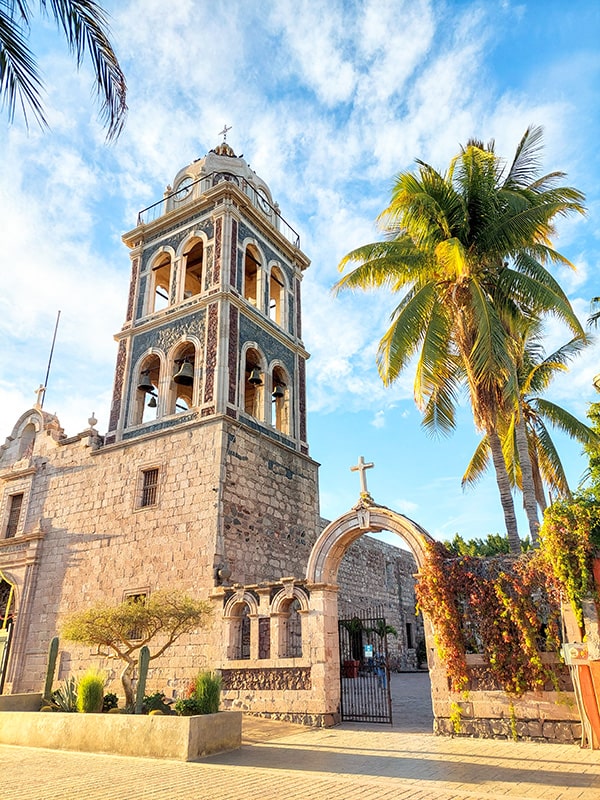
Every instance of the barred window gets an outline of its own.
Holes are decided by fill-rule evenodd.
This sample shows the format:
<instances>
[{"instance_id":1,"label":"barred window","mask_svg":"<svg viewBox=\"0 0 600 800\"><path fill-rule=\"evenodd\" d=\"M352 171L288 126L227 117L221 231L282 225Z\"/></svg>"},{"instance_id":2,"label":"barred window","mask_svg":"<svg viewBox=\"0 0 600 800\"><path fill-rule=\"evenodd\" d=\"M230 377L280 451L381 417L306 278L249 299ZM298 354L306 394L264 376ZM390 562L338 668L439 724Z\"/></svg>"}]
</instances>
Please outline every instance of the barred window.
<instances>
[{"instance_id":1,"label":"barred window","mask_svg":"<svg viewBox=\"0 0 600 800\"><path fill-rule=\"evenodd\" d=\"M156 505L157 501L158 478L159 474L158 468L147 469L142 471L143 475L142 489L140 507L144 507Z\"/></svg>"},{"instance_id":2,"label":"barred window","mask_svg":"<svg viewBox=\"0 0 600 800\"><path fill-rule=\"evenodd\" d=\"M5 534L5 538L11 538L15 536L17 531L20 519L24 495L22 493L10 496L10 503L8 517Z\"/></svg>"}]
</instances>

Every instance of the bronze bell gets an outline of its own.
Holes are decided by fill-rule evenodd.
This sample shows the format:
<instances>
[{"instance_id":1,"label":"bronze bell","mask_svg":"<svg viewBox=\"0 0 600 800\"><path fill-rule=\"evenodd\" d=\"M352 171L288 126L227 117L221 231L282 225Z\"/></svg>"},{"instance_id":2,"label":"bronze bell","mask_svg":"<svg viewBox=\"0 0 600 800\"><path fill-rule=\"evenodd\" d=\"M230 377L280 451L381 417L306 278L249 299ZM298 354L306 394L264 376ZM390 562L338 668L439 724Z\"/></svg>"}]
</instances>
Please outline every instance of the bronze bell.
<instances>
[{"instance_id":1,"label":"bronze bell","mask_svg":"<svg viewBox=\"0 0 600 800\"><path fill-rule=\"evenodd\" d=\"M157 406L157 400L155 396L152 396L150 400L147 405L148 408L156 408Z\"/></svg>"},{"instance_id":2,"label":"bronze bell","mask_svg":"<svg viewBox=\"0 0 600 800\"><path fill-rule=\"evenodd\" d=\"M280 385L276 385L273 390L272 395L273 399L275 400L283 398L285 393L284 392L284 387Z\"/></svg>"},{"instance_id":3,"label":"bronze bell","mask_svg":"<svg viewBox=\"0 0 600 800\"><path fill-rule=\"evenodd\" d=\"M173 381L177 384L187 386L192 386L194 381L194 366L189 361L185 360L181 365L179 372L173 377Z\"/></svg>"},{"instance_id":4,"label":"bronze bell","mask_svg":"<svg viewBox=\"0 0 600 800\"><path fill-rule=\"evenodd\" d=\"M249 383L256 386L262 385L262 381L261 374L258 368L254 367L251 371L248 380Z\"/></svg>"},{"instance_id":5,"label":"bronze bell","mask_svg":"<svg viewBox=\"0 0 600 800\"><path fill-rule=\"evenodd\" d=\"M150 379L150 370L146 370L141 373L140 381L137 387L138 391L150 392L154 390L154 385Z\"/></svg>"}]
</instances>

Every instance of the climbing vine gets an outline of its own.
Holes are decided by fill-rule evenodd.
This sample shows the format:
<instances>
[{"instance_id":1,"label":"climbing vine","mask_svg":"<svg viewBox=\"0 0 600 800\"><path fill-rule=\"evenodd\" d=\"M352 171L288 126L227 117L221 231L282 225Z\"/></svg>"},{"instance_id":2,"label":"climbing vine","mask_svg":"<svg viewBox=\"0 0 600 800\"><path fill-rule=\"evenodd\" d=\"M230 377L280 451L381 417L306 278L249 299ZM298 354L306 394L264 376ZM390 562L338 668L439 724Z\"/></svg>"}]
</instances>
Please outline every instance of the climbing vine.
<instances>
[{"instance_id":1,"label":"climbing vine","mask_svg":"<svg viewBox=\"0 0 600 800\"><path fill-rule=\"evenodd\" d=\"M486 558L470 556L455 557L440 543L428 543L426 562L418 573L417 596L419 606L431 619L440 658L444 661L453 691L463 691L469 688L471 673L467 665L467 653L482 653L490 682L517 697L526 691L541 688L550 681L556 686L557 678L552 666L544 661L542 652L558 650L560 610L558 586L546 564L537 553L528 553L516 558L503 556Z\"/></svg>"},{"instance_id":2,"label":"climbing vine","mask_svg":"<svg viewBox=\"0 0 600 800\"><path fill-rule=\"evenodd\" d=\"M582 634L584 630L582 600L589 596L597 596L593 573L593 560L600 549L600 505L593 491L588 490L567 501L556 502L545 511L543 524L540 529L541 553L556 578L561 584L571 604Z\"/></svg>"}]
</instances>

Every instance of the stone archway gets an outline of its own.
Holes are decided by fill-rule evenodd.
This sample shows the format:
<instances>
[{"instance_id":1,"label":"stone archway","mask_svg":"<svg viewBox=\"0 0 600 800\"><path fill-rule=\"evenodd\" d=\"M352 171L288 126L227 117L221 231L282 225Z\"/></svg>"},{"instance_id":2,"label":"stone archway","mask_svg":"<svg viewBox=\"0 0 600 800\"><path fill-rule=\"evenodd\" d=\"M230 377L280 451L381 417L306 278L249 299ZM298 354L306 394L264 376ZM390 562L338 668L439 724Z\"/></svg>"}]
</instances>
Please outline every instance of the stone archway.
<instances>
[{"instance_id":1,"label":"stone archway","mask_svg":"<svg viewBox=\"0 0 600 800\"><path fill-rule=\"evenodd\" d=\"M369 496L362 495L360 502L348 512L332 522L324 529L312 548L307 565L306 577L311 599L311 607L314 614L312 632L313 648L312 680L314 696L322 706L325 718L335 722L339 720L339 708L340 702L338 628L337 575L342 560L349 547L364 534L371 532L391 531L404 540L420 568L424 563L427 543L433 541L432 537L416 523L404 516L386 507L375 504ZM426 639L432 635L426 630Z\"/></svg>"},{"instance_id":2,"label":"stone archway","mask_svg":"<svg viewBox=\"0 0 600 800\"><path fill-rule=\"evenodd\" d=\"M349 546L364 534L370 532L391 531L399 535L407 544L419 567L424 563L426 543L433 541L432 537L416 523L404 516L386 507L362 500L348 512L329 524L323 531L313 546L308 563L306 577L309 582L318 584L322 583L335 584L340 563Z\"/></svg>"}]
</instances>

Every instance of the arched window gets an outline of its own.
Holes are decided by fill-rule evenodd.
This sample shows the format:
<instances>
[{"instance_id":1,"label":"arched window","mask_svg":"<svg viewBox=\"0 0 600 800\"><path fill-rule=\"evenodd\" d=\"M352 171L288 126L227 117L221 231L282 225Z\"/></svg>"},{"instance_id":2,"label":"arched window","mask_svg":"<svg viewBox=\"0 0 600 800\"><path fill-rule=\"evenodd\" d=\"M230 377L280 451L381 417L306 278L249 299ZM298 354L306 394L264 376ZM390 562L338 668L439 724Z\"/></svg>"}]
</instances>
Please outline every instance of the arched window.
<instances>
[{"instance_id":1,"label":"arched window","mask_svg":"<svg viewBox=\"0 0 600 800\"><path fill-rule=\"evenodd\" d=\"M289 380L286 373L282 367L277 366L273 368L271 379L271 424L278 430L286 434L290 435L290 391Z\"/></svg>"},{"instance_id":2,"label":"arched window","mask_svg":"<svg viewBox=\"0 0 600 800\"><path fill-rule=\"evenodd\" d=\"M269 282L268 314L271 320L281 327L285 327L285 285L282 273L278 266L273 266L270 271Z\"/></svg>"},{"instance_id":3,"label":"arched window","mask_svg":"<svg viewBox=\"0 0 600 800\"><path fill-rule=\"evenodd\" d=\"M243 602L236 605L231 616L231 632L229 658L237 660L249 659L251 652L251 630L250 609L247 603Z\"/></svg>"},{"instance_id":4,"label":"arched window","mask_svg":"<svg viewBox=\"0 0 600 800\"><path fill-rule=\"evenodd\" d=\"M33 450L36 434L36 429L34 423L28 423L23 429L20 437L18 453L18 459L29 457L33 454Z\"/></svg>"},{"instance_id":5,"label":"arched window","mask_svg":"<svg viewBox=\"0 0 600 800\"><path fill-rule=\"evenodd\" d=\"M196 381L196 353L194 343L187 342L178 348L173 359L172 378L169 399L169 414L183 413L191 408L194 403L194 393Z\"/></svg>"},{"instance_id":6,"label":"arched window","mask_svg":"<svg viewBox=\"0 0 600 800\"><path fill-rule=\"evenodd\" d=\"M288 605L286 610L287 616L284 621L284 632L282 644L283 657L292 658L298 658L302 657L302 631L300 610L301 606L300 602L297 598L293 598Z\"/></svg>"},{"instance_id":7,"label":"arched window","mask_svg":"<svg viewBox=\"0 0 600 800\"><path fill-rule=\"evenodd\" d=\"M250 348L246 351L245 362L243 392L243 408L246 413L260 420L264 420L264 375L262 365L262 359L260 354L255 348Z\"/></svg>"},{"instance_id":8,"label":"arched window","mask_svg":"<svg viewBox=\"0 0 600 800\"><path fill-rule=\"evenodd\" d=\"M172 267L171 256L167 253L161 254L152 268L151 293L151 302L150 313L162 310L168 306L170 302L171 269Z\"/></svg>"},{"instance_id":9,"label":"arched window","mask_svg":"<svg viewBox=\"0 0 600 800\"><path fill-rule=\"evenodd\" d=\"M202 277L204 250L204 246L202 240L193 242L184 254L183 300L201 293L202 289Z\"/></svg>"},{"instance_id":10,"label":"arched window","mask_svg":"<svg viewBox=\"0 0 600 800\"><path fill-rule=\"evenodd\" d=\"M261 294L261 272L262 262L257 248L250 243L246 248L244 256L244 272L243 295L246 300L256 307L260 309L262 304L260 300Z\"/></svg>"},{"instance_id":11,"label":"arched window","mask_svg":"<svg viewBox=\"0 0 600 800\"><path fill-rule=\"evenodd\" d=\"M150 355L144 359L139 369L134 406L132 424L136 425L157 419L159 411L160 366L160 359L158 355Z\"/></svg>"}]
</instances>

